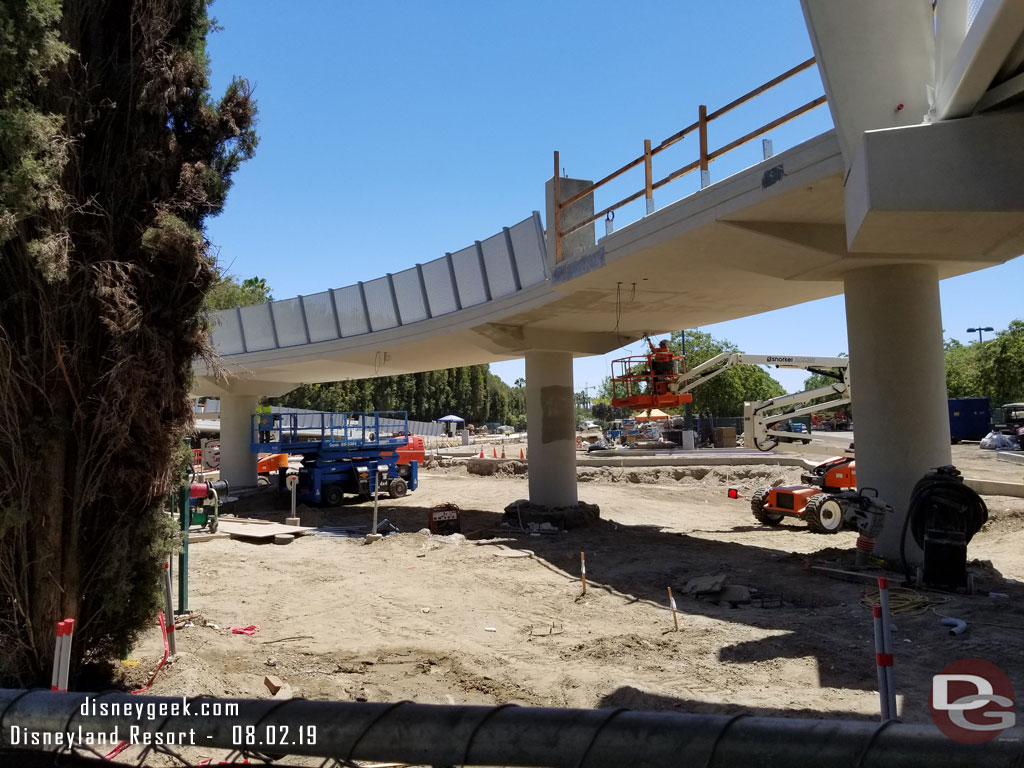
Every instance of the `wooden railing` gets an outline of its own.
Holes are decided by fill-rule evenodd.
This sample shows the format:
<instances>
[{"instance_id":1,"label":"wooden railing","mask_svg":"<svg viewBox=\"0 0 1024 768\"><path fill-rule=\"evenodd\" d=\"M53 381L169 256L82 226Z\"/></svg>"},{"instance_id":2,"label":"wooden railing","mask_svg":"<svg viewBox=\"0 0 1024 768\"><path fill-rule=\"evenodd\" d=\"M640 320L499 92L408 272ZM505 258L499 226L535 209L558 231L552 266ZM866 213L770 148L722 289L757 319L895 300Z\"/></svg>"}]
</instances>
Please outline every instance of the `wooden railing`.
<instances>
[{"instance_id":1,"label":"wooden railing","mask_svg":"<svg viewBox=\"0 0 1024 768\"><path fill-rule=\"evenodd\" d=\"M696 170L701 170L701 187L709 186L709 163L730 151L826 103L826 96L822 95L770 122L713 151L709 151L707 129L710 122L794 76L814 66L816 62L812 57L709 114L705 105L698 106L698 120L653 146L651 140L644 140L644 153L560 203L560 164L558 151L554 151L554 176L553 180L555 251L556 263L563 259L562 251L563 239L597 220L642 197L647 199L647 214L653 213L653 192L658 189ZM599 211L588 218L562 231L562 214L565 209L604 185L641 164L644 166L645 179L644 188ZM654 156L677 143L695 131L699 134L699 157L656 181L653 180L652 161Z\"/></svg>"}]
</instances>

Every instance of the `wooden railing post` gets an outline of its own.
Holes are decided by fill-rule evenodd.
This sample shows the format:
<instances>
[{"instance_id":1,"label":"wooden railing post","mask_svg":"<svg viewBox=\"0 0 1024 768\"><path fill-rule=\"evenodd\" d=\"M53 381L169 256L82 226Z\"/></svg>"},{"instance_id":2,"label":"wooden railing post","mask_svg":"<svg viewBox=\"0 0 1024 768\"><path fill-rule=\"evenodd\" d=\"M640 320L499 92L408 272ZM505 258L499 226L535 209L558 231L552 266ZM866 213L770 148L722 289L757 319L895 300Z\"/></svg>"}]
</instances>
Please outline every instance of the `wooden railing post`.
<instances>
[{"instance_id":1,"label":"wooden railing post","mask_svg":"<svg viewBox=\"0 0 1024 768\"><path fill-rule=\"evenodd\" d=\"M702 189L706 187L710 184L710 178L708 164L707 107L703 104L699 106L698 122L699 142L699 152L700 184Z\"/></svg>"},{"instance_id":2,"label":"wooden railing post","mask_svg":"<svg viewBox=\"0 0 1024 768\"><path fill-rule=\"evenodd\" d=\"M553 194L554 202L554 220L552 226L554 235L555 249L555 262L558 263L562 261L562 249L561 216L562 204L560 194L560 170L559 153L556 149L554 156Z\"/></svg>"},{"instance_id":3,"label":"wooden railing post","mask_svg":"<svg viewBox=\"0 0 1024 768\"><path fill-rule=\"evenodd\" d=\"M644 160L646 211L648 216L655 211L653 196L652 179L652 160L651 139L644 139Z\"/></svg>"}]
</instances>

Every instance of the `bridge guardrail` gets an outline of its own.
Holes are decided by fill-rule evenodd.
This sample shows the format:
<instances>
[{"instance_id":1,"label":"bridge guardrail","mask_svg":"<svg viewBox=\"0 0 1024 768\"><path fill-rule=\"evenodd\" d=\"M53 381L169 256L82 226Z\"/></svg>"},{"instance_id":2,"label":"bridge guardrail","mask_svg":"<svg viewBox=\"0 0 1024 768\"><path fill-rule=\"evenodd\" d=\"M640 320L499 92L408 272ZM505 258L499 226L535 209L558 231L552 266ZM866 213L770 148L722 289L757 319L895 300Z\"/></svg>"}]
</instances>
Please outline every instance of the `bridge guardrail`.
<instances>
[{"instance_id":1,"label":"bridge guardrail","mask_svg":"<svg viewBox=\"0 0 1024 768\"><path fill-rule=\"evenodd\" d=\"M709 164L713 160L826 103L826 96L822 95L742 136L712 151L708 149L708 124L739 106L815 65L817 61L812 57L708 114L705 104L698 107L698 120L653 146L651 140L644 140L644 152L626 164L568 198L560 203L560 160L558 151L554 151L554 219L555 263L561 263L563 239L641 197L646 197L648 215L654 211L653 198L654 191L699 169L701 173L701 189L710 184ZM623 174L642 164L644 168L645 180L644 187L568 228L562 230L562 213L567 208ZM674 145L695 131L699 134L699 157L656 181L653 178L652 161L654 156Z\"/></svg>"},{"instance_id":2,"label":"bridge guardrail","mask_svg":"<svg viewBox=\"0 0 1024 768\"><path fill-rule=\"evenodd\" d=\"M449 313L505 296L543 282L546 278L546 249L539 214L535 212L532 216L484 240L434 260L372 280L308 295L209 313L213 327L213 344L219 355L228 356L340 339L403 326Z\"/></svg>"}]
</instances>

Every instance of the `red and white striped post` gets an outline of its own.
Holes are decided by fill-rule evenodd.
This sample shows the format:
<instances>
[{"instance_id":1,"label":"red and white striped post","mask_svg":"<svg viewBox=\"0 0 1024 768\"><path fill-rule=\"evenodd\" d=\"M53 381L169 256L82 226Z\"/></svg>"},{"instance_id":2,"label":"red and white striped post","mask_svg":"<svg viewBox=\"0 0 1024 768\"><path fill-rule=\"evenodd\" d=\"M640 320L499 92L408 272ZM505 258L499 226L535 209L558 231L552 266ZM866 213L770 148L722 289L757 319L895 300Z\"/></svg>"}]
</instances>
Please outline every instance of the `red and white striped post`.
<instances>
[{"instance_id":1,"label":"red and white striped post","mask_svg":"<svg viewBox=\"0 0 1024 768\"><path fill-rule=\"evenodd\" d=\"M880 701L880 718L883 723L891 719L889 708L889 700L887 688L887 680L885 663L887 660L884 653L883 632L881 605L872 606L874 633L877 679Z\"/></svg>"},{"instance_id":2,"label":"red and white striped post","mask_svg":"<svg viewBox=\"0 0 1024 768\"><path fill-rule=\"evenodd\" d=\"M56 623L55 642L55 648L52 672L51 681L51 691L57 691L60 680L60 664L62 656L64 642L65 628L65 622L61 621Z\"/></svg>"},{"instance_id":3,"label":"red and white striped post","mask_svg":"<svg viewBox=\"0 0 1024 768\"><path fill-rule=\"evenodd\" d=\"M888 700L888 707L891 719L897 719L898 715L893 674L892 635L892 625L890 609L887 577L878 577L879 601L881 612L882 644L882 658L886 681L886 689Z\"/></svg>"},{"instance_id":4,"label":"red and white striped post","mask_svg":"<svg viewBox=\"0 0 1024 768\"><path fill-rule=\"evenodd\" d=\"M70 659L73 637L74 619L67 619L57 624L57 646L58 650L55 654L55 662L57 664L56 685L55 691L66 692L68 686Z\"/></svg>"}]
</instances>

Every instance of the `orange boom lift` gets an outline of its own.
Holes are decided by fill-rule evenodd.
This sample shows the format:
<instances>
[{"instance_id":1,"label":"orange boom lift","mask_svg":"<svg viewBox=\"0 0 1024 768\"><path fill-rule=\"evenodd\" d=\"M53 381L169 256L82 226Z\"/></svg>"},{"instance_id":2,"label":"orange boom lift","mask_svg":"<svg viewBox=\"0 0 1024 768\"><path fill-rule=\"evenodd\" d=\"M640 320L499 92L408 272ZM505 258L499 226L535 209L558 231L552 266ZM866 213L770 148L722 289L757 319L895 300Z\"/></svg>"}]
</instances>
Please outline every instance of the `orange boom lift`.
<instances>
[{"instance_id":1,"label":"orange boom lift","mask_svg":"<svg viewBox=\"0 0 1024 768\"><path fill-rule=\"evenodd\" d=\"M657 348L648 337L644 337L651 350L647 355L636 355L612 361L612 405L616 407L627 407L633 410L674 408L693 401L693 394L678 392L685 373L685 356L673 354L664 340Z\"/></svg>"}]
</instances>

